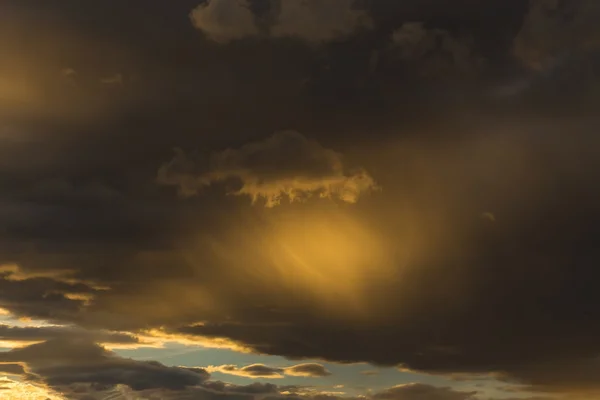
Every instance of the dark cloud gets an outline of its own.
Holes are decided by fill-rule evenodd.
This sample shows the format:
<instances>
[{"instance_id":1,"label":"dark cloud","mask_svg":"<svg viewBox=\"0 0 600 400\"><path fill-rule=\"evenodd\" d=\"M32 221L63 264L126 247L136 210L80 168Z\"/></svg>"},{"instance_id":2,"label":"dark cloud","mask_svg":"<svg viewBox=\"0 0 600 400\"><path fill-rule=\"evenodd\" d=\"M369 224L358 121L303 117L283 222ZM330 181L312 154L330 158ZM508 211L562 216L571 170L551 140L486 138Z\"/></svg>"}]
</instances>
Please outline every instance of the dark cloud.
<instances>
[{"instance_id":1,"label":"dark cloud","mask_svg":"<svg viewBox=\"0 0 600 400\"><path fill-rule=\"evenodd\" d=\"M506 373L510 378L542 386L541 376L546 376L548 385L572 391L587 381L585 373L561 374L559 365L588 365L590 377L594 374L593 364L582 361L593 360L597 353L594 334L580 334L596 330L594 285L595 271L588 263L593 259L593 241L580 240L596 230L598 214L592 199L596 190L593 185L572 186L567 176L578 176L581 182L593 182L593 162L593 157L583 149L595 140L580 132L580 140L586 137L592 141L576 150L556 147L549 158L538 153L537 144L529 149L533 152L521 158L513 150L523 151L522 142L511 150L499 144L510 136L466 151L471 154L483 151L479 166L458 167L458 159L435 158L439 167L451 175L450 168L459 167L461 179L468 179L465 170L484 174L486 182L495 182L482 192L474 187L473 197L464 195L455 185L446 193L439 182L436 187L443 204L462 218L445 226L453 232L463 231L465 241L446 238L435 245L442 249L447 245L452 248L440 259L428 252L416 268L404 272L403 276L368 289L368 317L352 322L325 313L299 316L275 310L261 323L249 320L241 324L216 323L180 328L179 333L229 338L246 344L260 352L296 357L319 358L345 362L368 361L385 365L403 364L410 369L440 373L493 371ZM495 223L480 219L480 212L468 214L493 198ZM526 175L509 177L510 162L499 161L503 157L526 162L517 171L528 171ZM578 165L567 162L559 166L552 163L560 153L568 161L575 154L579 155ZM487 145L503 153L495 160L488 159ZM572 200L582 212L579 217L571 213ZM466 224L466 231L457 230L455 224ZM550 136L546 135L543 140L548 152ZM513 186L502 190L502 180ZM450 193L460 194L456 204ZM581 193L576 199L565 193ZM434 202L427 202L427 207L438 207ZM528 137L536 144L540 138ZM512 296L504 296L508 287ZM537 377L527 368L538 371ZM559 375L566 379L559 384ZM428 240L435 240L432 232Z\"/></svg>"},{"instance_id":2,"label":"dark cloud","mask_svg":"<svg viewBox=\"0 0 600 400\"><path fill-rule=\"evenodd\" d=\"M405 385L400 385L372 395L374 399L385 400L408 400L417 399L440 400L467 400L475 398L476 392L462 392L453 390L449 388L439 388L424 384L409 384Z\"/></svg>"},{"instance_id":3,"label":"dark cloud","mask_svg":"<svg viewBox=\"0 0 600 400\"><path fill-rule=\"evenodd\" d=\"M14 315L77 325L83 328L1 328L7 340L39 340L81 337L94 341L133 344L127 335L83 332L100 330L163 331L289 357L369 362L436 374L489 373L537 391L595 393L600 330L597 283L598 222L597 92L596 2L590 1L522 1L347 1L277 2L251 1L246 9L224 1L132 2L101 1L82 8L78 1L37 1L1 3L0 45L5 53L0 68L0 304ZM193 371L167 368L168 383L154 377L168 367L119 359L94 346L80 348L103 367L102 372L87 364L75 371L34 360L31 348L6 353L57 385L101 382L160 390L205 384ZM312 199L265 210L227 193L242 194L274 204L286 196ZM160 165L159 181L195 195L183 200L155 180ZM186 389L189 398L206 396L208 387ZM383 191L362 197L377 182ZM174 146L184 149L168 164ZM48 352L47 359L61 360L62 355ZM334 203L317 195L347 200ZM39 345L38 356L49 346Z\"/></svg>"},{"instance_id":4,"label":"dark cloud","mask_svg":"<svg viewBox=\"0 0 600 400\"><path fill-rule=\"evenodd\" d=\"M36 273L24 273L18 266L7 264L0 267L0 306L17 316L33 317L44 320L55 321L73 319L86 305L89 300L102 289L96 287L92 284L77 280L70 277L72 272L66 271L48 270Z\"/></svg>"},{"instance_id":5,"label":"dark cloud","mask_svg":"<svg viewBox=\"0 0 600 400\"><path fill-rule=\"evenodd\" d=\"M304 363L292 366L285 369L286 374L293 376L318 377L322 377L332 375L323 365L315 363Z\"/></svg>"},{"instance_id":6,"label":"dark cloud","mask_svg":"<svg viewBox=\"0 0 600 400\"><path fill-rule=\"evenodd\" d=\"M64 339L60 338L9 351L0 355L0 359L4 362L22 362L27 364L28 370L42 378L49 386L54 387L82 383L90 383L114 386L118 384L124 384L135 390L140 390L154 388L177 389L198 385L209 378L209 374L203 369L195 369L168 367L156 362L144 362L121 358L88 340L84 338L72 339Z\"/></svg>"},{"instance_id":7,"label":"dark cloud","mask_svg":"<svg viewBox=\"0 0 600 400\"><path fill-rule=\"evenodd\" d=\"M551 0L529 1L529 10L522 27L515 41L515 53L525 63L532 68L540 70L553 68L562 63L574 53L581 51L597 51L600 46L600 31L594 22L600 14L600 7L597 2L586 0L563 1Z\"/></svg>"},{"instance_id":8,"label":"dark cloud","mask_svg":"<svg viewBox=\"0 0 600 400\"><path fill-rule=\"evenodd\" d=\"M194 172L195 165L181 150L177 150L177 155L172 161L162 166L158 173L158 184L178 186L180 194L187 197L195 195L209 185L230 179L241 180L241 189L231 191L232 194L249 196L254 204L258 199L264 199L267 207L272 207L280 204L282 198L287 198L291 202L308 198L313 195L323 198L334 198L350 203L355 203L361 194L377 189L377 185L367 172L359 169L349 173L344 166L341 155L332 150L322 147L318 142L311 140L296 132L287 131L278 133L260 142L250 143L238 149L229 149L213 154L209 171L204 173Z\"/></svg>"},{"instance_id":9,"label":"dark cloud","mask_svg":"<svg viewBox=\"0 0 600 400\"><path fill-rule=\"evenodd\" d=\"M251 385L241 386L228 384L218 381L208 381L200 386L189 387L178 390L159 388L139 390L135 390L125 385L110 386L99 384L76 384L59 387L60 392L64 394L68 399L83 400L92 399L103 400L107 398L113 399L126 399L131 397L154 400L196 400L200 399L213 400L252 400L267 395L276 395L280 392L277 386L270 384L255 383Z\"/></svg>"},{"instance_id":10,"label":"dark cloud","mask_svg":"<svg viewBox=\"0 0 600 400\"><path fill-rule=\"evenodd\" d=\"M393 33L392 37L393 45L390 51L410 65L416 73L428 78L456 79L457 76L469 74L477 74L483 69L483 65L486 60L481 55L477 55L473 49L474 41L468 37L456 37L446 30L438 29L426 29L421 22L410 22L404 24Z\"/></svg>"},{"instance_id":11,"label":"dark cloud","mask_svg":"<svg viewBox=\"0 0 600 400\"><path fill-rule=\"evenodd\" d=\"M38 342L56 339L81 339L85 338L92 341L110 344L139 344L139 339L132 335L127 333L99 332L89 331L76 327L50 326L32 327L20 327L0 324L0 340L4 341L25 342Z\"/></svg>"},{"instance_id":12,"label":"dark cloud","mask_svg":"<svg viewBox=\"0 0 600 400\"><path fill-rule=\"evenodd\" d=\"M377 400L460 400L475 400L477 392L471 392L459 391L448 388L431 386L432 385L412 383L413 384L407 384L395 386L390 388L375 392L367 396L355 397L340 397L335 395L320 393L311 394L301 397L288 396L287 398L294 399L307 397L316 400L332 400L345 398L348 399L356 399L363 398ZM269 397L270 400L274 400L276 397Z\"/></svg>"},{"instance_id":13,"label":"dark cloud","mask_svg":"<svg viewBox=\"0 0 600 400\"><path fill-rule=\"evenodd\" d=\"M245 386L228 384L218 381L209 381L210 374L202 368L167 367L157 362L145 362L122 358L85 339L60 339L32 345L0 354L2 373L20 373L24 371L20 364L6 364L17 362L26 364L31 373L28 379L45 383L50 388L70 399L96 399L135 396L143 398L177 399L225 399L229 400L254 399L267 395L279 399L291 397L282 393L295 393L298 388L256 382ZM412 400L422 399L449 400L470 399L470 393L418 384L411 384L398 386L374 394L370 397L374 400ZM312 392L301 398L327 399L339 399L336 396ZM295 369L304 371L309 370L314 372L316 364L304 364Z\"/></svg>"},{"instance_id":14,"label":"dark cloud","mask_svg":"<svg viewBox=\"0 0 600 400\"><path fill-rule=\"evenodd\" d=\"M349 35L361 28L368 27L372 24L370 17L365 10L361 10L356 7L354 0L332 0L328 2L323 2L314 0L302 1L298 0L282 1L278 0L258 1L211 0L203 3L192 11L191 18L195 26L213 40L223 43L242 38L261 35L262 28L266 28L266 33L273 37L296 37L310 42L319 43L341 38Z\"/></svg>"},{"instance_id":15,"label":"dark cloud","mask_svg":"<svg viewBox=\"0 0 600 400\"><path fill-rule=\"evenodd\" d=\"M3 364L0 364L0 374L9 375L25 375L25 370L22 364L1 363Z\"/></svg>"}]
</instances>

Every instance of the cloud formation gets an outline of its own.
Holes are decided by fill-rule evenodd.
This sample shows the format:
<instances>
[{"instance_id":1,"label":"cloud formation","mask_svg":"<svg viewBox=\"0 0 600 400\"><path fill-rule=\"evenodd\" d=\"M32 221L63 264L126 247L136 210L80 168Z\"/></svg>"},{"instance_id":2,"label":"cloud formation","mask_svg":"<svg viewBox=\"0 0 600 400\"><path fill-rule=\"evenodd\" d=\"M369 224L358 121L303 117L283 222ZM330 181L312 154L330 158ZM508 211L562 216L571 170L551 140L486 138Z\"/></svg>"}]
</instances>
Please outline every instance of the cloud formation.
<instances>
[{"instance_id":1,"label":"cloud formation","mask_svg":"<svg viewBox=\"0 0 600 400\"><path fill-rule=\"evenodd\" d=\"M415 217L424 218L417 226L428 244L422 254L415 250L410 254L411 266L402 270L401 258L395 259L394 274L366 289L364 319L351 320L341 310L331 313L315 311L310 315L283 312L281 305L260 314L260 322L240 316L236 323L220 322L179 327L178 333L203 337L226 337L245 344L261 353L344 362L368 361L377 364L391 366L401 365L406 369L438 374L496 372L509 381L562 393L575 393L577 388L600 389L592 378L596 372L595 358L599 348L594 335L580 332L596 332L600 327L590 315L597 315L594 280L597 274L587 261L595 258L592 242L580 242L571 234L578 231L584 236L597 229L600 216L595 203L593 186L576 184L579 198L566 197L566 188L574 190L567 177L578 177L578 182L593 182L597 173L588 167L597 164L597 159L585 149L597 140L578 130L579 140L590 140L565 149L557 134L551 157L542 156L536 143L548 150L551 128L547 127L543 138L532 133L503 131L491 141L464 141L465 147L450 156L447 146L438 152L430 150L418 161L409 161L414 153L407 148L391 150L388 158L378 151L378 164L388 167L406 162L414 180L402 179L396 193L384 192L391 196L389 204L381 203L372 218L387 218L394 243L409 243L398 227ZM555 164L552 160L560 154L560 159L569 160L575 154L584 162ZM481 210L492 210L496 218L495 224L481 218ZM402 214L400 204L415 195L409 212ZM575 216L564 206L573 202L584 212ZM579 289L568 297L555 296L575 284ZM434 207L439 207L448 220L437 218ZM569 365L574 374L563 373L561 365ZM389 182L402 172L402 167L396 167ZM461 177L445 187L444 179ZM517 310L522 303L531 304L531 308ZM482 193L483 182L494 182ZM506 287L512 288L512 296L505 297ZM480 204L495 204L481 209ZM336 286L326 285L331 293ZM439 234L448 228L448 236ZM429 165L422 160L436 160ZM464 159L466 154L478 156Z\"/></svg>"},{"instance_id":2,"label":"cloud formation","mask_svg":"<svg viewBox=\"0 0 600 400\"><path fill-rule=\"evenodd\" d=\"M251 378L283 378L282 372L284 371L280 368L275 368L267 366L263 364L253 364L239 368L234 365L211 366L206 369L210 372L219 372L227 374Z\"/></svg>"},{"instance_id":3,"label":"cloud formation","mask_svg":"<svg viewBox=\"0 0 600 400\"><path fill-rule=\"evenodd\" d=\"M272 367L262 364L254 364L242 367L238 367L235 365L231 365L211 366L206 369L210 372L215 372L215 371L227 374L251 378L283 378L285 375L299 377L324 377L332 374L323 365L316 363L303 363L287 367Z\"/></svg>"},{"instance_id":4,"label":"cloud formation","mask_svg":"<svg viewBox=\"0 0 600 400\"><path fill-rule=\"evenodd\" d=\"M35 385L49 393L61 394L70 399L136 398L185 400L190 399L257 400L268 396L272 400L294 399L299 398L340 400L344 398L316 390L305 391L301 388L293 386L279 386L269 383L256 382L249 385L237 385L211 380L208 371L202 368L168 367L158 362L137 361L120 357L86 339L55 339L6 352L0 354L0 372L22 375L25 383ZM405 384L368 395L368 400L464 400L471 399L470 393L420 384ZM224 372L228 370L242 372L241 376L268 377L275 369L258 364L237 369L231 366L223 366L215 369ZM300 364L280 369L305 376L322 376L326 370L319 364Z\"/></svg>"},{"instance_id":5,"label":"cloud formation","mask_svg":"<svg viewBox=\"0 0 600 400\"><path fill-rule=\"evenodd\" d=\"M328 149L296 132L285 131L277 133L263 141L246 144L237 149L229 149L213 154L209 171L204 173L194 173L194 164L180 149L172 161L159 168L157 180L159 184L177 186L181 195L187 197L196 195L203 189L213 184L235 178L241 182L241 188L230 193L236 195L248 195L254 204L260 199L264 199L266 208L279 205L284 197L291 202L304 200L313 196L336 199L349 203L355 203L362 194L378 189L373 178L365 171L361 169L348 173L345 168L340 154L332 150Z\"/></svg>"},{"instance_id":6,"label":"cloud formation","mask_svg":"<svg viewBox=\"0 0 600 400\"><path fill-rule=\"evenodd\" d=\"M364 11L354 8L354 0L330 0L326 2L315 0L271 0L264 2L249 0L210 0L196 7L191 14L191 18L195 27L203 31L212 40L223 43L246 37L257 36L263 31L271 37L294 37L314 43L326 42L350 35L355 31L361 28L370 26L372 22L368 14Z\"/></svg>"},{"instance_id":7,"label":"cloud formation","mask_svg":"<svg viewBox=\"0 0 600 400\"><path fill-rule=\"evenodd\" d=\"M374 394L372 399L379 400L411 400L415 399L440 400L475 400L475 396L478 392L472 392L456 391L450 388L443 388L435 387L425 384L405 384L403 385L399 385Z\"/></svg>"},{"instance_id":8,"label":"cloud formation","mask_svg":"<svg viewBox=\"0 0 600 400\"><path fill-rule=\"evenodd\" d=\"M581 95L595 82L581 77L597 74L598 62L594 45L597 1L534 1L528 11L523 0L455 1L361 1L364 12L343 1L213 1L194 10L192 20L211 40L204 40L185 18L201 0L145 2L144 15L130 2L103 0L81 7L74 2L1 2L0 46L6 54L0 67L0 265L0 299L0 306L18 318L76 325L82 328L0 329L13 343L74 337L136 345L129 337L112 336L112 331L163 331L181 340L262 353L339 362L369 362L433 374L489 374L537 390L593 399L599 390L597 380L600 327L597 262L598 210L597 103ZM530 73L522 64L547 72L564 58L580 60L563 75L547 74L540 95L524 96L527 90L511 87L510 101L480 100L480 91L501 82L526 82ZM226 191L274 205L290 196L297 200L323 195L351 202L373 189L373 178L386 190L349 208L324 201L265 210L217 194ZM156 169L174 144L187 150L161 170L160 180L196 198L184 202L156 185ZM294 133L257 141L246 139L286 127L309 133L314 142ZM112 91L101 81L115 71L131 80ZM212 163L193 159L187 148L200 147L214 154ZM190 397L207 395L207 383L184 389ZM459 105L441 99L449 93L466 97ZM352 172L348 159L368 172ZM345 159L327 149L344 149ZM268 392L270 388L254 386L249 390ZM492 212L495 222L480 216Z\"/></svg>"},{"instance_id":9,"label":"cloud formation","mask_svg":"<svg viewBox=\"0 0 600 400\"><path fill-rule=\"evenodd\" d=\"M102 347L84 338L75 339L56 339L22 348L16 349L0 354L0 362L25 362L29 371L34 374L41 377L43 381L52 387L66 386L81 383L90 383L114 386L120 384L126 385L135 390L140 390L156 388L177 389L198 385L209 378L209 374L203 369L168 367L156 362L144 362L121 358L108 351Z\"/></svg>"},{"instance_id":10,"label":"cloud formation","mask_svg":"<svg viewBox=\"0 0 600 400\"><path fill-rule=\"evenodd\" d=\"M25 369L23 365L22 364L14 363L0 363L0 374L7 375L25 375Z\"/></svg>"},{"instance_id":11,"label":"cloud formation","mask_svg":"<svg viewBox=\"0 0 600 400\"><path fill-rule=\"evenodd\" d=\"M35 271L25 271L15 264L1 264L0 269L0 306L18 317L28 317L51 321L62 321L73 318L83 310L96 295L103 292L106 288L97 286L91 283L73 278L73 272L66 270L56 270L50 269Z\"/></svg>"},{"instance_id":12,"label":"cloud formation","mask_svg":"<svg viewBox=\"0 0 600 400\"><path fill-rule=\"evenodd\" d=\"M106 344L115 344L130 345L139 344L139 340L133 334L101 331L90 331L79 327L59 326L24 326L20 327L0 324L0 340L7 342L43 342L48 340L61 339L85 339Z\"/></svg>"},{"instance_id":13,"label":"cloud formation","mask_svg":"<svg viewBox=\"0 0 600 400\"><path fill-rule=\"evenodd\" d=\"M302 363L304 364L299 364L285 368L286 375L296 376L311 377L322 377L332 375L323 365L316 363Z\"/></svg>"}]
</instances>

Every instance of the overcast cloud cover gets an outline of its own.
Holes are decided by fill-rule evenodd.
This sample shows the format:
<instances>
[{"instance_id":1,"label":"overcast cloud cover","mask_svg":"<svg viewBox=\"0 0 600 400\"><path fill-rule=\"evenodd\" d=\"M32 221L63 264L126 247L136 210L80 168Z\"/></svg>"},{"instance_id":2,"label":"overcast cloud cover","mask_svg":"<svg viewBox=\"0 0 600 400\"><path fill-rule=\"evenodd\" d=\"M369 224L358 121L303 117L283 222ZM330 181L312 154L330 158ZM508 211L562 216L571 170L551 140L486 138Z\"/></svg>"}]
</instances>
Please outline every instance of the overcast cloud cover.
<instances>
[{"instance_id":1,"label":"overcast cloud cover","mask_svg":"<svg viewBox=\"0 0 600 400\"><path fill-rule=\"evenodd\" d=\"M0 398L19 399L26 393L41 399L253 399L486 400L600 399L599 204L598 106L600 99L600 3L594 0L389 1L385 0L208 0L101 2L0 1L0 344ZM158 356L172 349L182 352L158 362ZM354 368L373 372L350 376Z\"/></svg>"}]
</instances>

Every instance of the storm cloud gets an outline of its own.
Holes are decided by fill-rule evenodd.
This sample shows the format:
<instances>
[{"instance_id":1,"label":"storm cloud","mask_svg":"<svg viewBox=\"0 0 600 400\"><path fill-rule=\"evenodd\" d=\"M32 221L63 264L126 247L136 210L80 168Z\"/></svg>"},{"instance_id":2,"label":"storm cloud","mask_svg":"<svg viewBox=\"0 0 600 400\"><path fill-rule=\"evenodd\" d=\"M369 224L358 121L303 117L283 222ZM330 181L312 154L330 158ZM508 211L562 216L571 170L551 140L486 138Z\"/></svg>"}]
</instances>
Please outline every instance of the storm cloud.
<instances>
[{"instance_id":1,"label":"storm cloud","mask_svg":"<svg viewBox=\"0 0 600 400\"><path fill-rule=\"evenodd\" d=\"M2 1L0 88L0 306L3 311L0 339L11 344L0 359L5 370L49 385L76 399L134 395L171 399L270 396L293 399L300 392L261 382L245 386L211 380L200 359L194 369L123 358L102 347L138 347L167 341L244 352L244 356L279 355L294 361L210 361L211 367L233 379L314 380L315 385L342 376L330 364L368 363L429 380L485 376L500 386L515 385L518 396L598 397L600 314L597 281L599 223L597 108L598 84L597 1L401 1L213 1L144 2L143 6L109 0L90 4ZM445 389L418 383L373 391L371 399L487 399L462 380ZM386 379L382 372L368 380Z\"/></svg>"}]
</instances>

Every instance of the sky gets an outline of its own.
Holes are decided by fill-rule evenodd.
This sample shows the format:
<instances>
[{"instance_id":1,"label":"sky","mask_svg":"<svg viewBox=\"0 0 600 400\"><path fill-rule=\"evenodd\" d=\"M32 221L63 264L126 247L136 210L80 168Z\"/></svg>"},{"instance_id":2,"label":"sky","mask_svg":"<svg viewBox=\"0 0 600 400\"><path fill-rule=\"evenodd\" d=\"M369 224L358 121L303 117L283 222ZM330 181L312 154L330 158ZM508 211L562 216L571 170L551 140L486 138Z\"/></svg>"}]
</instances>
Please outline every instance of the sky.
<instances>
[{"instance_id":1,"label":"sky","mask_svg":"<svg viewBox=\"0 0 600 400\"><path fill-rule=\"evenodd\" d=\"M600 139L597 131L600 121L600 2L594 0L143 0L0 0L0 399L15 400L600 400L600 254Z\"/></svg>"}]
</instances>

